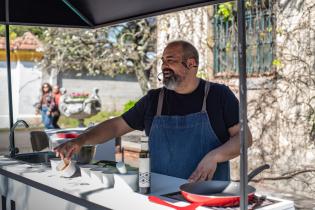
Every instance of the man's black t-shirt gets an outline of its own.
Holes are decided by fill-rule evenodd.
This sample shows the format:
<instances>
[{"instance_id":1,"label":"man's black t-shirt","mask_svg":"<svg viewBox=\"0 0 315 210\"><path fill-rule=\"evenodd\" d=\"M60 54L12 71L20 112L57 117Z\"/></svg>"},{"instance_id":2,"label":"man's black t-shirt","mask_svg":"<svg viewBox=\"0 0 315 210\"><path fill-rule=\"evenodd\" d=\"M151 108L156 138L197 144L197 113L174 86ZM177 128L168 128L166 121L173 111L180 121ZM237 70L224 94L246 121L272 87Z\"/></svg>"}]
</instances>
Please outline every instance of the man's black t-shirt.
<instances>
[{"instance_id":1,"label":"man's black t-shirt","mask_svg":"<svg viewBox=\"0 0 315 210\"><path fill-rule=\"evenodd\" d=\"M226 142L230 137L227 129L235 125L239 122L239 109L238 100L230 89L224 85L215 83L211 83L209 93L207 99L207 111L211 125L215 133L221 142ZM165 93L162 111L162 115L179 115L181 116L199 112L201 111L204 96L205 82L204 80L200 80L198 87L191 93L187 94L179 94L174 91L165 89ZM134 107L122 115L123 118L130 127L136 130L144 130L145 128L146 135L149 135L152 122L157 110L158 99L161 88L157 89L151 90L147 94L139 100Z\"/></svg>"}]
</instances>

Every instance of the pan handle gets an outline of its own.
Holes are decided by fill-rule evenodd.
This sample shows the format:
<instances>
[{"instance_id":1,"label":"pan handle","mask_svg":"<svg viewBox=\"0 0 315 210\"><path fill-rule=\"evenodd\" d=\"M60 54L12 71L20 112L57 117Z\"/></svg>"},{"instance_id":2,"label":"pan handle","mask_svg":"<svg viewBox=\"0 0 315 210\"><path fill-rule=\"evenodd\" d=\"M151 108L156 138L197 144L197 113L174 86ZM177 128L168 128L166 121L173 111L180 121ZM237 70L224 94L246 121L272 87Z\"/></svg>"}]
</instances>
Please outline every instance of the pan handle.
<instances>
[{"instance_id":1,"label":"pan handle","mask_svg":"<svg viewBox=\"0 0 315 210\"><path fill-rule=\"evenodd\" d=\"M264 164L266 165L263 165L253 170L253 171L248 174L248 182L250 182L253 178L264 170L269 169L270 167L270 165L268 164Z\"/></svg>"}]
</instances>

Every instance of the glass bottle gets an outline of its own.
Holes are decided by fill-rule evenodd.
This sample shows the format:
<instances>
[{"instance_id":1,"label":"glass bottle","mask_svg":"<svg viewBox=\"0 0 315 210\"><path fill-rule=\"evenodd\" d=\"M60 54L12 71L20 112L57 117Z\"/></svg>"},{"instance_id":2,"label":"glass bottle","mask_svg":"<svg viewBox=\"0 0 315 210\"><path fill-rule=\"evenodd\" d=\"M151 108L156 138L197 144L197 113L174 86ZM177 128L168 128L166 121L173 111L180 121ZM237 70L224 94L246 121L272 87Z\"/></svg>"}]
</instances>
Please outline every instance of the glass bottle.
<instances>
[{"instance_id":1,"label":"glass bottle","mask_svg":"<svg viewBox=\"0 0 315 210\"><path fill-rule=\"evenodd\" d=\"M151 177L150 172L150 160L149 151L148 138L146 135L145 137L141 137L141 150L139 154L139 192L142 194L149 194L150 192Z\"/></svg>"}]
</instances>

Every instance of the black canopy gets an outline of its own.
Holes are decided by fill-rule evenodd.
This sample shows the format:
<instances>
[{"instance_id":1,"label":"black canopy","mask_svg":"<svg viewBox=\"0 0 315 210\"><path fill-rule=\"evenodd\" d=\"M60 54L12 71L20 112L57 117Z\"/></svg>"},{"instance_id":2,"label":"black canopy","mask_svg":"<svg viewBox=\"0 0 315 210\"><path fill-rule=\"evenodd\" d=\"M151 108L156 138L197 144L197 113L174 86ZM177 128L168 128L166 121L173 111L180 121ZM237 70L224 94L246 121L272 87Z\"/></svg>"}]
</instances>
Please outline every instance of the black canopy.
<instances>
[{"instance_id":1,"label":"black canopy","mask_svg":"<svg viewBox=\"0 0 315 210\"><path fill-rule=\"evenodd\" d=\"M4 23L5 21L5 2L6 1L2 0L0 2L0 23Z\"/></svg>"},{"instance_id":2,"label":"black canopy","mask_svg":"<svg viewBox=\"0 0 315 210\"><path fill-rule=\"evenodd\" d=\"M67 6L62 0L0 0L0 14L0 23L6 23L10 25L42 25L63 26L88 27L87 23L86 23ZM9 2L9 20L6 20L5 15L5 2L7 1Z\"/></svg>"},{"instance_id":3,"label":"black canopy","mask_svg":"<svg viewBox=\"0 0 315 210\"><path fill-rule=\"evenodd\" d=\"M70 27L80 27L91 28L110 25L127 21L156 15L186 9L227 1L229 0L148 0L0 0L0 24L19 25L40 25L47 26ZM6 21L5 12L5 2L9 1L9 20Z\"/></svg>"},{"instance_id":4,"label":"black canopy","mask_svg":"<svg viewBox=\"0 0 315 210\"><path fill-rule=\"evenodd\" d=\"M92 28L120 23L132 20L186 9L230 1L228 0L0 0L0 24L6 24L6 38L8 83L9 106L10 128L12 128L13 122L12 96L11 81L11 75L9 41L9 25L36 25L66 27L77 27ZM240 84L239 88L240 96L240 115L241 133L240 135L241 143L241 209L247 209L247 140L246 136L247 130L246 122L247 116L246 57L245 16L245 0L237 0L238 12L238 45L239 73ZM13 135L10 142L10 150L15 152L14 135Z\"/></svg>"}]
</instances>

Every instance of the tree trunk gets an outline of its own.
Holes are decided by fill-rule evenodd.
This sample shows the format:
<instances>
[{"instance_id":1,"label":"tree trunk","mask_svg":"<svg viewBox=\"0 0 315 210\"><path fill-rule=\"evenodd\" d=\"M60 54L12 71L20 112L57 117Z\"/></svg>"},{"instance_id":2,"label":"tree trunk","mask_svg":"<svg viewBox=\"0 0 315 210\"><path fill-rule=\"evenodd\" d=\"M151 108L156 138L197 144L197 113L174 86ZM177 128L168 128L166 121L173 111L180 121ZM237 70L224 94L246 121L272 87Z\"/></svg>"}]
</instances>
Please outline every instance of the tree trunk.
<instances>
[{"instance_id":1,"label":"tree trunk","mask_svg":"<svg viewBox=\"0 0 315 210\"><path fill-rule=\"evenodd\" d=\"M136 67L135 71L137 79L143 94L144 95L148 92L149 88L149 82L145 74L145 71L142 66L138 67L140 66Z\"/></svg>"}]
</instances>

